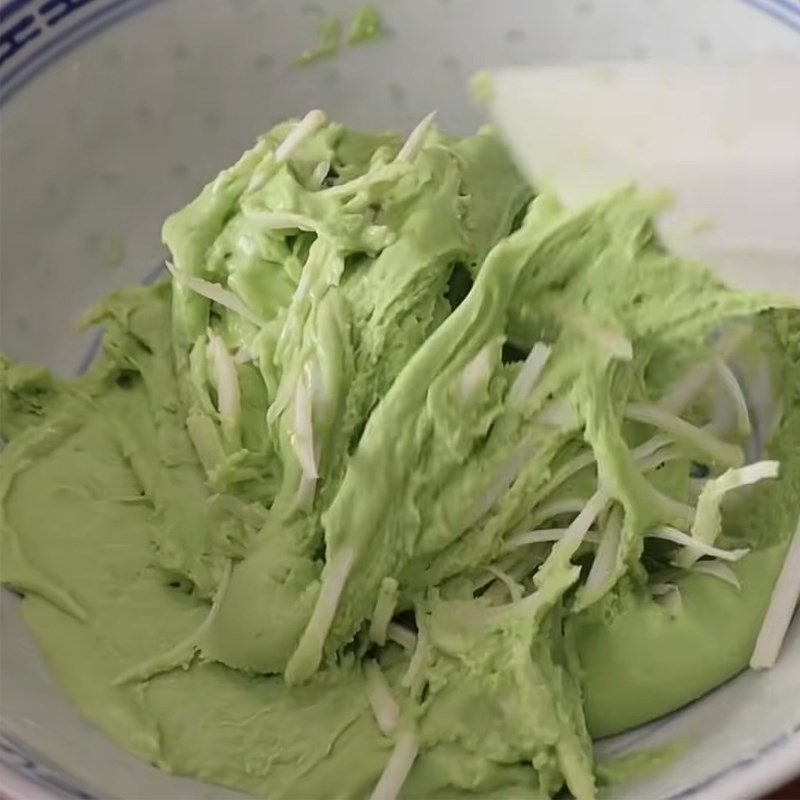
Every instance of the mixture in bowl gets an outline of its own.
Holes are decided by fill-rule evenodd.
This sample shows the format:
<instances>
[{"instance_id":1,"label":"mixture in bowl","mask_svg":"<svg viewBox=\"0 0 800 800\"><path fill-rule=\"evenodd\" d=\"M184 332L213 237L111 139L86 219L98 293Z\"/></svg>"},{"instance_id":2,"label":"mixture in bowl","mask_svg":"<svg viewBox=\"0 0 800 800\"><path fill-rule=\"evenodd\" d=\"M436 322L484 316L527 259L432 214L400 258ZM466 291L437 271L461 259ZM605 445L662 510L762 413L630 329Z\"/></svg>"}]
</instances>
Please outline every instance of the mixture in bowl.
<instances>
[{"instance_id":1,"label":"mixture in bowl","mask_svg":"<svg viewBox=\"0 0 800 800\"><path fill-rule=\"evenodd\" d=\"M707 268L664 251L653 228L654 203L631 187L575 212L528 185L491 129L464 140L445 136L426 119L408 138L354 132L312 113L274 128L163 226L170 274L153 285L118 291L88 314L86 324L104 327L102 353L85 376L63 381L36 367L2 360L2 581L23 595L22 612L62 687L83 713L121 746L164 769L272 798L551 797L566 787L579 800L595 797L598 776L591 739L629 728L683 705L740 671L776 637L774 589L800 509L800 315L795 301L729 289Z\"/></svg>"}]
</instances>

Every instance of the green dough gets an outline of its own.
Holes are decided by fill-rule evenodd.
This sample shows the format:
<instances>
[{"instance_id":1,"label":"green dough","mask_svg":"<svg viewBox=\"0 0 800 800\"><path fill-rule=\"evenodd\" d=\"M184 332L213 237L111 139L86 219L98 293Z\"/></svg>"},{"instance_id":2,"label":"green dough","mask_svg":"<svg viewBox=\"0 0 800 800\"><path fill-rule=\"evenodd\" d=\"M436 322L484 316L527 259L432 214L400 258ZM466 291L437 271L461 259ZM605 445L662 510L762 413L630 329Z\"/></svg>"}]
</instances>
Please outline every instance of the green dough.
<instances>
[{"instance_id":1,"label":"green dough","mask_svg":"<svg viewBox=\"0 0 800 800\"><path fill-rule=\"evenodd\" d=\"M800 506L800 315L785 299L732 291L703 267L664 253L652 229L650 200L629 189L575 213L530 190L491 129L457 140L424 123L408 140L357 133L312 116L278 125L164 225L172 278L116 293L87 314L87 324L103 326L103 353L85 376L61 382L39 368L0 359L2 414L2 582L23 595L22 612L62 687L79 709L118 744L163 769L274 798L379 796L549 798L566 788L582 800L625 767L593 765L591 738L625 729L688 703L746 666ZM772 396L745 414L711 369L670 415L656 412L694 372L719 363L722 345L707 344L721 327L743 387L772 386ZM722 497L718 489L745 460L778 459L781 475ZM732 567L741 590L691 566L710 546L740 553ZM703 553L651 535L666 525L705 544ZM680 606L658 600L679 591Z\"/></svg>"},{"instance_id":2,"label":"green dough","mask_svg":"<svg viewBox=\"0 0 800 800\"><path fill-rule=\"evenodd\" d=\"M293 62L294 66L306 66L335 56L341 52L343 46L341 22L335 17L330 16L325 18L319 23L317 31L317 41L313 47L302 52L298 58ZM386 31L379 13L373 6L366 5L357 9L350 26L344 44L349 45L356 45L361 43L379 40L386 36Z\"/></svg>"},{"instance_id":3,"label":"green dough","mask_svg":"<svg viewBox=\"0 0 800 800\"><path fill-rule=\"evenodd\" d=\"M385 34L380 15L374 7L367 5L358 9L355 15L350 28L347 39L348 43L353 44L369 41L373 41L382 38Z\"/></svg>"},{"instance_id":4,"label":"green dough","mask_svg":"<svg viewBox=\"0 0 800 800\"><path fill-rule=\"evenodd\" d=\"M341 49L341 24L336 17L328 17L320 22L317 32L317 40L313 48L303 51L293 63L297 66L303 66L338 55Z\"/></svg>"}]
</instances>

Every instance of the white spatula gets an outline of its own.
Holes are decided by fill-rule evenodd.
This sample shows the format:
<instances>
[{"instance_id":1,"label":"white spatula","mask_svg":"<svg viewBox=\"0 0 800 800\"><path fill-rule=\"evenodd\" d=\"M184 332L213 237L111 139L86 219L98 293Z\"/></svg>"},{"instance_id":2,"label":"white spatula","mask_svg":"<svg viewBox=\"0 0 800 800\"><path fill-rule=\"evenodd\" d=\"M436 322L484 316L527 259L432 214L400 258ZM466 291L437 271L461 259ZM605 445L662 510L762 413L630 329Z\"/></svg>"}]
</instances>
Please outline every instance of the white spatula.
<instances>
[{"instance_id":1,"label":"white spatula","mask_svg":"<svg viewBox=\"0 0 800 800\"><path fill-rule=\"evenodd\" d=\"M490 109L520 163L537 185L551 189L568 205L581 205L631 180L645 189L667 189L675 203L659 220L660 233L672 250L709 261L727 280L741 286L800 294L800 62L768 65L694 66L628 64L510 69L491 72Z\"/></svg>"}]
</instances>

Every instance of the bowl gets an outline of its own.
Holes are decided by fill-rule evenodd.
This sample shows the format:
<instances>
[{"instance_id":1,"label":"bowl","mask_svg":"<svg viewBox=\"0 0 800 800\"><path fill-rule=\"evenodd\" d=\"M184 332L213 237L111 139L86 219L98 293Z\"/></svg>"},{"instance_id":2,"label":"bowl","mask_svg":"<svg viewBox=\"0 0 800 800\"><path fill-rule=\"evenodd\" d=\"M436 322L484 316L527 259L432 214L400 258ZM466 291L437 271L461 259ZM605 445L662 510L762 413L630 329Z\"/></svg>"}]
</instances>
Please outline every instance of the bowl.
<instances>
[{"instance_id":1,"label":"bowl","mask_svg":"<svg viewBox=\"0 0 800 800\"><path fill-rule=\"evenodd\" d=\"M0 330L3 349L13 357L43 363L65 376L77 372L91 356L91 340L72 333L79 312L112 288L144 280L161 261L160 223L274 122L319 106L337 120L366 129L409 128L435 107L442 127L466 134L485 120L469 99L468 77L486 65L606 59L696 60L789 57L800 54L800 4L794 0L698 0L679 4L662 0L607 2L587 0L458 0L410 0L377 2L388 29L385 40L351 47L332 58L301 69L291 63L313 41L317 25L328 13L349 21L359 3L264 0L5 0L0 6L0 184L2 188ZM668 717L597 745L606 754L619 754L679 740L688 745L662 772L614 791L618 798L754 798L800 772L800 621L796 620L778 666L766 673L748 672ZM18 598L4 590L0 604L2 614L0 763L4 796L11 800L38 798L218 798L244 795L160 772L115 747L65 700L18 613Z\"/></svg>"}]
</instances>

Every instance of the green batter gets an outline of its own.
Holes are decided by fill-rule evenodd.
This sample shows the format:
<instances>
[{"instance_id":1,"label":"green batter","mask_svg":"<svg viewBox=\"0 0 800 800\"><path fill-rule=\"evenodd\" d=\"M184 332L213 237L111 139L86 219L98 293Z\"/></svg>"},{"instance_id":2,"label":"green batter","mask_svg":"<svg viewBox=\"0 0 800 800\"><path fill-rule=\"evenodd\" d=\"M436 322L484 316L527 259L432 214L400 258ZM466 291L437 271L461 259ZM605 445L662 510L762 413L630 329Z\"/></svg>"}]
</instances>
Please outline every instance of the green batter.
<instances>
[{"instance_id":1,"label":"green batter","mask_svg":"<svg viewBox=\"0 0 800 800\"><path fill-rule=\"evenodd\" d=\"M318 23L316 43L312 48L303 51L293 63L296 66L305 66L334 57L340 53L344 45L349 46L380 40L386 36L387 32L384 28L382 20L377 10L373 6L365 5L357 9L355 13L344 41L342 39L342 26L340 20L333 16L326 16Z\"/></svg>"},{"instance_id":2,"label":"green batter","mask_svg":"<svg viewBox=\"0 0 800 800\"><path fill-rule=\"evenodd\" d=\"M21 609L62 686L82 712L120 745L162 768L270 797L551 797L565 786L580 800L596 794L591 737L619 731L676 708L741 670L748 662L800 505L800 315L784 299L730 291L705 268L665 253L653 233L650 203L630 189L576 214L531 191L491 130L460 141L438 133L426 119L409 138L356 134L315 113L277 126L164 226L172 279L115 293L86 318L104 328L103 353L86 376L62 383L35 367L2 362L2 581L25 596Z\"/></svg>"}]
</instances>

